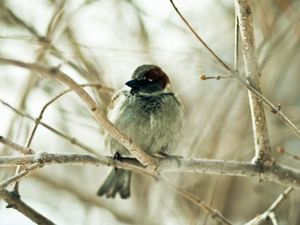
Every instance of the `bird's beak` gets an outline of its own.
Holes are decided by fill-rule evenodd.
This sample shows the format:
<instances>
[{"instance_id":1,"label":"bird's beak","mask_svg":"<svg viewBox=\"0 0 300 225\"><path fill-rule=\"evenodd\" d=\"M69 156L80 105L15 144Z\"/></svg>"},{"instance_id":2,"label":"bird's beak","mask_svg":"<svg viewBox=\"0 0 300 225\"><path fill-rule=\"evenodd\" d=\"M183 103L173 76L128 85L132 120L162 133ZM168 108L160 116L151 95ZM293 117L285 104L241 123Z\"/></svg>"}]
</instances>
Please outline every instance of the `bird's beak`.
<instances>
[{"instance_id":1,"label":"bird's beak","mask_svg":"<svg viewBox=\"0 0 300 225\"><path fill-rule=\"evenodd\" d=\"M134 80L130 80L124 84L126 84L126 85L134 89L140 87L140 85L137 80L133 79Z\"/></svg>"}]
</instances>

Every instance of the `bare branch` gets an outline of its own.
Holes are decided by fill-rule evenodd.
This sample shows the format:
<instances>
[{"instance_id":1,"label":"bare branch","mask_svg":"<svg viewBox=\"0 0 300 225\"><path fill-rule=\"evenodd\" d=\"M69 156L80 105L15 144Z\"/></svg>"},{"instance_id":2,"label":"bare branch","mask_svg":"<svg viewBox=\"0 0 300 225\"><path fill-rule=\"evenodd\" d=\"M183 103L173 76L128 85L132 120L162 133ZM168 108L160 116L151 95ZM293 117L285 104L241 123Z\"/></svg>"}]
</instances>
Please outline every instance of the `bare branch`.
<instances>
[{"instance_id":1,"label":"bare branch","mask_svg":"<svg viewBox=\"0 0 300 225\"><path fill-rule=\"evenodd\" d=\"M34 162L34 163L30 165L20 172L18 173L14 176L5 180L0 183L0 190L3 189L4 189L9 185L14 183L18 181L27 175L32 172L36 169L43 166L44 165L39 162Z\"/></svg>"},{"instance_id":2,"label":"bare branch","mask_svg":"<svg viewBox=\"0 0 300 225\"><path fill-rule=\"evenodd\" d=\"M26 154L34 154L34 151L31 149L27 147L24 147L18 144L14 143L10 141L6 138L2 136L0 136L0 143L1 143L18 151L21 153Z\"/></svg>"},{"instance_id":3,"label":"bare branch","mask_svg":"<svg viewBox=\"0 0 300 225\"><path fill-rule=\"evenodd\" d=\"M282 194L278 196L278 197L268 209L263 213L257 216L253 219L245 224L246 225L258 225L269 218L270 220L271 218L272 223L275 225L277 224L277 222L274 211L283 201L283 200L287 198L290 193L291 193L293 189L292 187L288 187Z\"/></svg>"},{"instance_id":4,"label":"bare branch","mask_svg":"<svg viewBox=\"0 0 300 225\"><path fill-rule=\"evenodd\" d=\"M207 44L197 33L194 29L185 18L178 9L174 3L173 0L170 0L170 2L172 5L174 9L179 16L190 30L201 44L213 55L215 59L221 63L227 70L232 72L232 69L216 54Z\"/></svg>"},{"instance_id":5,"label":"bare branch","mask_svg":"<svg viewBox=\"0 0 300 225\"><path fill-rule=\"evenodd\" d=\"M55 134L64 139L69 141L72 144L77 146L82 149L95 155L100 156L100 155L97 151L83 143L76 139L77 138L70 137L67 135L58 130L43 122L39 121L38 123ZM36 119L25 113L24 113L17 109L12 106L0 98L0 101L1 103L9 108L19 115L31 120L32 121L36 123L37 123L37 119Z\"/></svg>"},{"instance_id":6,"label":"bare branch","mask_svg":"<svg viewBox=\"0 0 300 225\"><path fill-rule=\"evenodd\" d=\"M58 99L67 93L71 92L73 90L71 89L67 89L56 96L54 97L45 104L42 109L37 119L36 118L36 123L30 135L27 145L27 147L29 147L31 143L38 126L40 123L43 117L43 115L48 107L49 106ZM107 91L113 91L113 89L102 85L98 83L93 83L95 84L83 84L79 86L84 87L95 87L99 89L103 89Z\"/></svg>"},{"instance_id":7,"label":"bare branch","mask_svg":"<svg viewBox=\"0 0 300 225\"><path fill-rule=\"evenodd\" d=\"M277 116L280 119L289 127L290 127L293 132L300 138L300 129L283 113L281 109L279 110L277 106L276 106L256 89L253 85L244 81L241 77L237 76L235 76L239 83L246 87L251 93L264 102L265 105L270 108L271 112Z\"/></svg>"},{"instance_id":8,"label":"bare branch","mask_svg":"<svg viewBox=\"0 0 300 225\"><path fill-rule=\"evenodd\" d=\"M244 162L229 160L219 160L197 159L186 159L173 156L172 159L162 159L157 169L158 173L191 173L208 174L250 177L255 177L259 178L260 172L255 164L248 162ZM33 164L36 162L43 162L44 165L56 164L73 165L92 165L97 166L102 165L118 167L136 172L146 173L149 175L156 175L141 165L134 159L130 158L124 158L122 162L114 160L110 157L105 157L97 158L90 155L79 154L45 153L36 153L35 155L15 156L17 157L10 156L0 157L0 166L6 166L29 165ZM269 166L267 165L263 166L265 180L274 182L282 185L291 186L300 190L300 171L294 169L289 167L277 164Z\"/></svg>"},{"instance_id":9,"label":"bare branch","mask_svg":"<svg viewBox=\"0 0 300 225\"><path fill-rule=\"evenodd\" d=\"M8 203L7 209L8 208L14 208L37 224L49 225L53 225L56 223L54 223L44 216L39 213L22 201L18 195L14 194L14 192L10 192L6 190L0 190L0 197Z\"/></svg>"},{"instance_id":10,"label":"bare branch","mask_svg":"<svg viewBox=\"0 0 300 225\"><path fill-rule=\"evenodd\" d=\"M203 80L214 79L218 80L223 79L234 78L234 76L230 75L219 75L211 76L207 76L204 74L200 76L200 79Z\"/></svg>"},{"instance_id":11,"label":"bare branch","mask_svg":"<svg viewBox=\"0 0 300 225\"><path fill-rule=\"evenodd\" d=\"M294 133L296 135L300 138L300 129L290 120L288 116L283 113L282 109L277 106L276 106L268 99L263 95L254 87L243 79L237 74L228 75L224 74L226 75L209 76L203 75L202 74L200 78L203 80L212 79L216 79L220 78L221 79L226 78L230 78L234 77L238 82L249 90L254 95L258 98L263 101L263 102L271 111L274 114L288 126Z\"/></svg>"},{"instance_id":12,"label":"bare branch","mask_svg":"<svg viewBox=\"0 0 300 225\"><path fill-rule=\"evenodd\" d=\"M234 224L225 217L217 210L210 207L207 203L202 200L201 200L196 196L190 193L184 191L173 185L167 181L161 178L162 181L170 188L178 193L178 194L192 202L196 205L201 208L205 211L212 216L212 218L219 222L223 223L222 224L230 225Z\"/></svg>"},{"instance_id":13,"label":"bare branch","mask_svg":"<svg viewBox=\"0 0 300 225\"><path fill-rule=\"evenodd\" d=\"M239 22L242 40L243 50L243 55L246 75L247 79L251 86L256 87L254 88L261 94L260 81L260 77L261 75L258 69L257 59L255 49L255 40L253 31L252 16L251 10L247 0L240 1L236 0L235 4L236 12ZM269 138L265 113L263 103L261 99L255 96L252 92L248 91L249 99L252 121L252 125L254 134L255 152L255 161L260 164L269 163L273 163Z\"/></svg>"}]
</instances>

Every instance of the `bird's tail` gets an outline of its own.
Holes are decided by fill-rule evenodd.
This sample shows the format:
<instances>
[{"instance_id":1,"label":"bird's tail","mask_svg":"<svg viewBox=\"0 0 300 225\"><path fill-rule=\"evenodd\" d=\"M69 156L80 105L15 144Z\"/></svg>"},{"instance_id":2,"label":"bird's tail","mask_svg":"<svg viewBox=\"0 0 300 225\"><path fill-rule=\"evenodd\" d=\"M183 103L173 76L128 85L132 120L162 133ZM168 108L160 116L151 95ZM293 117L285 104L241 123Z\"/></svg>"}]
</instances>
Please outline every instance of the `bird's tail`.
<instances>
[{"instance_id":1,"label":"bird's tail","mask_svg":"<svg viewBox=\"0 0 300 225\"><path fill-rule=\"evenodd\" d=\"M104 183L100 188L97 193L98 196L102 196L104 195L108 198L114 198L118 192L119 193L120 197L124 199L128 198L130 195L130 188L131 172L126 170L114 168L111 172L107 178Z\"/></svg>"}]
</instances>

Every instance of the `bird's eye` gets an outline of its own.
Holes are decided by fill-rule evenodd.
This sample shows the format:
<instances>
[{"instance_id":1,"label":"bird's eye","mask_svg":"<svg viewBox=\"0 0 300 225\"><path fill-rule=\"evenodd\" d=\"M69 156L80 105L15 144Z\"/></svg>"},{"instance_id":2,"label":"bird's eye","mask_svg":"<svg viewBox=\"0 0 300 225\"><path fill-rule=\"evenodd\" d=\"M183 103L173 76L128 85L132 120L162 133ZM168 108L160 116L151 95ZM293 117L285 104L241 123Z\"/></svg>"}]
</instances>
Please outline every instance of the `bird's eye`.
<instances>
[{"instance_id":1,"label":"bird's eye","mask_svg":"<svg viewBox=\"0 0 300 225\"><path fill-rule=\"evenodd\" d=\"M150 83L151 82L154 80L149 78L147 79Z\"/></svg>"}]
</instances>

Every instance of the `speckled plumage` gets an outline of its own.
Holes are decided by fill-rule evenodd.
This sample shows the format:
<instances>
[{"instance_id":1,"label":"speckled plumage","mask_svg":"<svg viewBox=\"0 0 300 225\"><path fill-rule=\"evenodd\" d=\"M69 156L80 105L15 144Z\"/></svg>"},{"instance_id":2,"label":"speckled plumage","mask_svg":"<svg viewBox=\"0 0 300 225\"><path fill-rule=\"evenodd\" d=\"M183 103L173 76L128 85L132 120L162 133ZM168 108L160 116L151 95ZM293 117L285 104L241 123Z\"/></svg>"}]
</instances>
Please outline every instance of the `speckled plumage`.
<instances>
[{"instance_id":1,"label":"speckled plumage","mask_svg":"<svg viewBox=\"0 0 300 225\"><path fill-rule=\"evenodd\" d=\"M178 100L172 92L163 93L165 92L154 95L137 94L133 95L126 91L121 91L116 97L118 101L113 109L109 111L108 116L109 120L117 126L121 130L127 134L130 138L144 150L152 154L161 151L168 153L172 151L179 137L183 122L183 114L182 107ZM111 140L111 136L106 136L106 143L112 151L113 153L117 150L121 155L128 155L128 150L115 140Z\"/></svg>"},{"instance_id":2,"label":"speckled plumage","mask_svg":"<svg viewBox=\"0 0 300 225\"><path fill-rule=\"evenodd\" d=\"M178 140L181 134L183 123L183 108L173 91L169 83L169 79L163 71L159 67L152 65L142 65L136 69L132 77L135 81L134 86L131 90L122 90L114 97L109 108L108 115L108 119L131 138L133 142L137 144L145 151L151 154L159 152L170 153L174 152ZM118 192L122 198L127 198L130 194L130 171L118 170L119 175L110 175L104 184L99 190L98 195L105 195L108 197L114 197ZM117 151L122 156L128 156L130 152L117 141L108 135L105 135L105 143L114 155ZM146 86L152 85L151 90Z\"/></svg>"}]
</instances>

